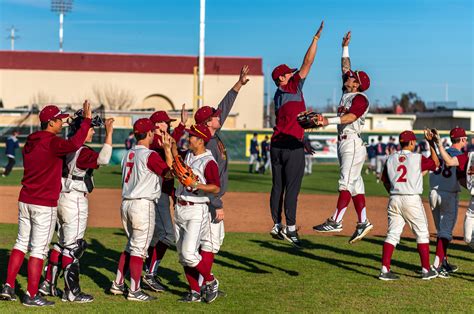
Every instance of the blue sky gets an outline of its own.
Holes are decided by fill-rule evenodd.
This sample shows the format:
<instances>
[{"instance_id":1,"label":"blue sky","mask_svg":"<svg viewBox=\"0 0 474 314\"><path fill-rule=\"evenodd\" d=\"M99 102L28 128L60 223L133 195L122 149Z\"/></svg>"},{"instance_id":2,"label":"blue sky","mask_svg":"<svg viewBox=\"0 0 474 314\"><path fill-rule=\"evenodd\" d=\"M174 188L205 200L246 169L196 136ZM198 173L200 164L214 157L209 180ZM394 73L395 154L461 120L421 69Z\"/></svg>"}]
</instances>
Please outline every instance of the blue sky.
<instances>
[{"instance_id":1,"label":"blue sky","mask_svg":"<svg viewBox=\"0 0 474 314\"><path fill-rule=\"evenodd\" d=\"M264 71L267 76L275 66L283 62L299 68L308 45L321 20L326 22L315 63L305 85L304 92L308 106L324 106L334 95L337 101L340 96L340 69L341 39L346 30L353 30L350 51L353 68L367 71L373 82L368 93L373 103L388 104L393 95L399 96L403 92L414 91L426 101L444 100L447 83L449 100L456 100L461 107L474 107L474 17L472 0L399 0L393 1L371 0L348 1L344 0L207 0L206 29L206 54L216 56L239 56L262 57L264 61ZM73 12L65 17L65 51L72 51L191 55L198 55L199 0L175 0L171 1L75 0ZM50 11L50 0L0 0L0 50L10 49L6 28L12 25L19 29L20 38L16 43L16 50L45 50L54 51L58 49L58 17ZM273 94L274 88L271 84L269 93Z\"/></svg>"}]
</instances>

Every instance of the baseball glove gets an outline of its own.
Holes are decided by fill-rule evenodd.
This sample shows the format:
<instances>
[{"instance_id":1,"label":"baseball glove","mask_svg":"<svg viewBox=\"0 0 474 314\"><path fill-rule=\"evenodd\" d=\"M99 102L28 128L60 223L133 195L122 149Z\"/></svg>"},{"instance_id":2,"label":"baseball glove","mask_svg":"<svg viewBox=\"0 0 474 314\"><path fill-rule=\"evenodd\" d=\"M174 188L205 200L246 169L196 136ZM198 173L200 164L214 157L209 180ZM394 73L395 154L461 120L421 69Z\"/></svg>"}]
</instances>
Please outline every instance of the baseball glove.
<instances>
[{"instance_id":1,"label":"baseball glove","mask_svg":"<svg viewBox=\"0 0 474 314\"><path fill-rule=\"evenodd\" d=\"M195 189L199 181L199 177L195 174L189 166L185 164L181 156L177 155L176 155L173 162L172 167L172 171L174 175L183 186L192 188Z\"/></svg>"},{"instance_id":2,"label":"baseball glove","mask_svg":"<svg viewBox=\"0 0 474 314\"><path fill-rule=\"evenodd\" d=\"M318 123L322 121L323 117L321 114L311 111L304 111L300 113L299 113L297 117L297 121L300 125L300 126L305 129L318 128L322 126L318 124Z\"/></svg>"}]
</instances>

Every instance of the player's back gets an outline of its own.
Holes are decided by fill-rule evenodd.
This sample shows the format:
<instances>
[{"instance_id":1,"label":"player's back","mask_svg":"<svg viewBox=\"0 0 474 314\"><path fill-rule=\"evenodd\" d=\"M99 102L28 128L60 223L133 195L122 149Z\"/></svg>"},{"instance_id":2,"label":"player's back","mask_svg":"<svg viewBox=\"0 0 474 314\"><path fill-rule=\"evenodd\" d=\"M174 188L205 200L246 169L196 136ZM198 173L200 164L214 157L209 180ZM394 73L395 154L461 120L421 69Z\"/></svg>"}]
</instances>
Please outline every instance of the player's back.
<instances>
[{"instance_id":1,"label":"player's back","mask_svg":"<svg viewBox=\"0 0 474 314\"><path fill-rule=\"evenodd\" d=\"M436 190L455 193L460 192L460 186L458 180L457 172L456 167L448 167L440 157L440 164L439 168L435 171L431 171L429 176L430 188ZM451 147L446 150L449 155L453 157L463 154L460 150Z\"/></svg>"},{"instance_id":2,"label":"player's back","mask_svg":"<svg viewBox=\"0 0 474 314\"><path fill-rule=\"evenodd\" d=\"M388 157L386 165L387 173L391 185L390 194L393 195L413 195L422 194L423 190L423 183L421 163L422 158L421 154L412 152L407 150L402 150L396 152Z\"/></svg>"},{"instance_id":3,"label":"player's back","mask_svg":"<svg viewBox=\"0 0 474 314\"><path fill-rule=\"evenodd\" d=\"M143 199L154 200L160 197L161 191L161 177L150 170L147 165L149 156L153 153L157 153L141 145L137 145L128 151L127 151L122 162L122 197L125 199Z\"/></svg>"}]
</instances>

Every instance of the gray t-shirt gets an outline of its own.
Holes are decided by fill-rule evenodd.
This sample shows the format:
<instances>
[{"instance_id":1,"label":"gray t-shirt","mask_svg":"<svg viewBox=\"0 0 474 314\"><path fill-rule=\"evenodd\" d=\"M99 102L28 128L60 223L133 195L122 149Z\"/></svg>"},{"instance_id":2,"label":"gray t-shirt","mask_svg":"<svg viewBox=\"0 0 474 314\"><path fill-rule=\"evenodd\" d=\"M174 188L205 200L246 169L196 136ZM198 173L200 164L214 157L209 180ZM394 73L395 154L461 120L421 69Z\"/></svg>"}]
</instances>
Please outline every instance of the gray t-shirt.
<instances>
[{"instance_id":1,"label":"gray t-shirt","mask_svg":"<svg viewBox=\"0 0 474 314\"><path fill-rule=\"evenodd\" d=\"M220 184L220 192L216 197L212 197L209 208L212 214L214 215L216 209L223 208L222 197L225 193L227 189L228 181L228 157L225 146L219 136L221 131L219 129L207 144L206 148L210 150L218 165L219 170ZM238 93L232 89L224 96L217 108L221 110L220 121L221 125L223 125L228 116L237 97Z\"/></svg>"}]
</instances>

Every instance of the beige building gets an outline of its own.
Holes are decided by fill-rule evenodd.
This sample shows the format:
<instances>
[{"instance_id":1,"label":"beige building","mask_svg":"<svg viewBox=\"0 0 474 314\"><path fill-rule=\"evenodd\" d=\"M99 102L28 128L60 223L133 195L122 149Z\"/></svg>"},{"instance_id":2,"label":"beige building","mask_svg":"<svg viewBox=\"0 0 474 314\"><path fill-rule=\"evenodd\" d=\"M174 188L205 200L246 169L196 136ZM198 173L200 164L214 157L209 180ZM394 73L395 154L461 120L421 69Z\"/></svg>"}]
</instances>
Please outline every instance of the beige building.
<instances>
[{"instance_id":1,"label":"beige building","mask_svg":"<svg viewBox=\"0 0 474 314\"><path fill-rule=\"evenodd\" d=\"M198 57L190 56L135 55L121 54L73 53L9 51L0 51L0 97L4 108L8 109L35 104L43 105L49 103L78 107L84 99L90 99L94 105L104 104L108 110L121 110L137 112L144 109L165 110L179 110L184 103L191 110L196 101ZM241 67L247 63L251 71L250 81L240 92L226 127L241 129L258 129L262 127L263 117L264 81L261 58L213 57L205 57L204 105L216 106L222 98L237 80Z\"/></svg>"}]
</instances>

